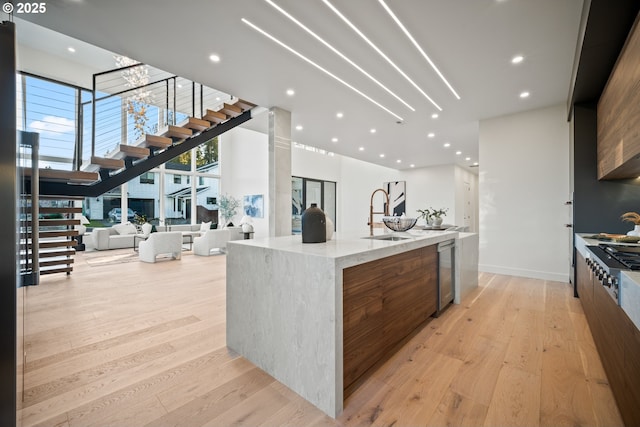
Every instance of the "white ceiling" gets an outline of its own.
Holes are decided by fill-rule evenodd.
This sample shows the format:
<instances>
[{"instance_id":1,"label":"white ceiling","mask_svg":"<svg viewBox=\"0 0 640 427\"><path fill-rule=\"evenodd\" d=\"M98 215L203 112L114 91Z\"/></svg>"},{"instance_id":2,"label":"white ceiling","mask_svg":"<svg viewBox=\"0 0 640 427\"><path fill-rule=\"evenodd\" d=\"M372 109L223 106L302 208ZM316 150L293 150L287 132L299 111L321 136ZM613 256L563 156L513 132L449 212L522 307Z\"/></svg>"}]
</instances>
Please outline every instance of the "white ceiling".
<instances>
[{"instance_id":1,"label":"white ceiling","mask_svg":"<svg viewBox=\"0 0 640 427\"><path fill-rule=\"evenodd\" d=\"M273 0L281 7L414 107L414 112L273 8L266 0L189 0L181 2L165 0L48 0L46 14L18 16L96 46L121 54L267 107L275 106L292 111L293 141L397 169L454 163L465 167L478 160L478 124L480 120L567 102L583 0L385 0L388 5L462 98L458 101L377 0L328 0L406 73L443 109L439 111L320 0ZM243 17L404 119L400 125L397 118L243 23ZM55 54L58 50L68 56L64 38L38 36L32 27L22 32L18 21L18 40ZM518 53L526 58L520 65L512 65L509 60ZM83 44L74 55L91 59ZM208 59L213 52L222 58L217 65ZM90 60L98 69L103 66L97 57ZM531 97L521 100L519 93L528 90ZM284 92L290 87L297 93L291 97ZM255 125L264 126L266 120L258 118ZM338 111L345 113L342 119L335 118ZM442 146L446 141L452 145L447 150ZM439 119L430 118L437 111Z\"/></svg>"}]
</instances>

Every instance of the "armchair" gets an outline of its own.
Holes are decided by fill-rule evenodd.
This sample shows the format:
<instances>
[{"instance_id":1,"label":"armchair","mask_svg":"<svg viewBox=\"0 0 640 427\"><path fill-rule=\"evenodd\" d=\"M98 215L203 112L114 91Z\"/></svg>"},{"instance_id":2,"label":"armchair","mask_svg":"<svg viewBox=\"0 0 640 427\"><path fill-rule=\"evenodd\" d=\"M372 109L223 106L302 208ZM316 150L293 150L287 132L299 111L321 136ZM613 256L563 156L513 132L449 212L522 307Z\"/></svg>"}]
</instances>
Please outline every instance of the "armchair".
<instances>
[{"instance_id":1,"label":"armchair","mask_svg":"<svg viewBox=\"0 0 640 427\"><path fill-rule=\"evenodd\" d=\"M178 231L179 232L163 232L151 233L147 239L139 243L139 259L144 262L155 263L156 256L162 254L171 254L173 259L181 259L182 247L182 233Z\"/></svg>"},{"instance_id":2,"label":"armchair","mask_svg":"<svg viewBox=\"0 0 640 427\"><path fill-rule=\"evenodd\" d=\"M194 255L207 256L213 255L211 252L215 250L219 253L225 253L227 243L230 238L230 233L228 229L212 229L208 230L200 236L195 238L193 242L193 251Z\"/></svg>"}]
</instances>

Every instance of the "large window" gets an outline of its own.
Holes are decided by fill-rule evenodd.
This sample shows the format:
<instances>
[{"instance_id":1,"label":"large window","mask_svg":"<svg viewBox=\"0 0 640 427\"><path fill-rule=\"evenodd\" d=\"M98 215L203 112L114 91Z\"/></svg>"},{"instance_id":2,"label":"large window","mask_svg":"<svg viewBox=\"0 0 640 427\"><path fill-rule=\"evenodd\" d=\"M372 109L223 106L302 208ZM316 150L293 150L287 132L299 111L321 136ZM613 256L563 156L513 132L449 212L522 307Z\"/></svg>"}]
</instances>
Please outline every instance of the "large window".
<instances>
[{"instance_id":1,"label":"large window","mask_svg":"<svg viewBox=\"0 0 640 427\"><path fill-rule=\"evenodd\" d=\"M147 172L140 175L140 183L143 184L154 184L155 182L155 174L152 172Z\"/></svg>"},{"instance_id":2,"label":"large window","mask_svg":"<svg viewBox=\"0 0 640 427\"><path fill-rule=\"evenodd\" d=\"M16 129L38 133L40 146L39 157L41 168L52 168L66 170L73 170L74 166L82 163L83 154L80 150L78 142L83 134L81 117L82 101L86 99L89 92L78 87L35 76L25 73L17 74L17 106Z\"/></svg>"},{"instance_id":3,"label":"large window","mask_svg":"<svg viewBox=\"0 0 640 427\"><path fill-rule=\"evenodd\" d=\"M331 181L325 181L299 177L292 177L292 233L297 234L301 233L301 217L303 211L314 203L326 213L324 214L331 219L335 228L336 220L336 183Z\"/></svg>"}]
</instances>

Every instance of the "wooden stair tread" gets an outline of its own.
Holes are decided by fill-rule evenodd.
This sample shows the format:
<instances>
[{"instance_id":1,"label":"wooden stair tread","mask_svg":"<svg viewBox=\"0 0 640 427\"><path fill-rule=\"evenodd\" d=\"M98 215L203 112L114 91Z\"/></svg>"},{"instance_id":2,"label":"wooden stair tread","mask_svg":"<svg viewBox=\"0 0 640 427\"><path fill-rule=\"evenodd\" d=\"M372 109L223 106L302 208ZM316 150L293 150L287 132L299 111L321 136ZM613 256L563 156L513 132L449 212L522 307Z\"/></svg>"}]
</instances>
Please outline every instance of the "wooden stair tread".
<instances>
[{"instance_id":1,"label":"wooden stair tread","mask_svg":"<svg viewBox=\"0 0 640 427\"><path fill-rule=\"evenodd\" d=\"M88 183L97 181L99 178L99 174L95 172L79 171L72 171L55 169L43 168L39 170L39 179L54 180L66 181L72 183ZM31 168L22 168L26 176L32 176L32 172Z\"/></svg>"},{"instance_id":2,"label":"wooden stair tread","mask_svg":"<svg viewBox=\"0 0 640 427\"><path fill-rule=\"evenodd\" d=\"M39 227L64 226L71 226L80 225L80 219L68 219L39 219ZM26 224L31 225L31 220Z\"/></svg>"},{"instance_id":3,"label":"wooden stair tread","mask_svg":"<svg viewBox=\"0 0 640 427\"><path fill-rule=\"evenodd\" d=\"M182 127L169 125L169 131L165 134L169 137L173 137L181 139L184 139L189 137L193 135L193 130Z\"/></svg>"},{"instance_id":4,"label":"wooden stair tread","mask_svg":"<svg viewBox=\"0 0 640 427\"><path fill-rule=\"evenodd\" d=\"M70 267L60 268L48 269L40 270L39 274L42 275L48 274L65 273L69 273L73 271L73 266L68 266Z\"/></svg>"},{"instance_id":5,"label":"wooden stair tread","mask_svg":"<svg viewBox=\"0 0 640 427\"><path fill-rule=\"evenodd\" d=\"M145 140L144 144L148 147L161 148L166 148L170 147L173 143L172 139L167 137L155 135L150 135L145 135Z\"/></svg>"},{"instance_id":6,"label":"wooden stair tread","mask_svg":"<svg viewBox=\"0 0 640 427\"><path fill-rule=\"evenodd\" d=\"M121 144L118 151L124 155L124 157L135 158L140 158L140 159L148 157L150 155L150 151L148 148L129 145Z\"/></svg>"},{"instance_id":7,"label":"wooden stair tread","mask_svg":"<svg viewBox=\"0 0 640 427\"><path fill-rule=\"evenodd\" d=\"M244 110L246 110L245 111L253 108L256 107L256 104L254 104L245 100L241 99L238 99L235 103L234 105L238 106Z\"/></svg>"},{"instance_id":8,"label":"wooden stair tread","mask_svg":"<svg viewBox=\"0 0 640 427\"><path fill-rule=\"evenodd\" d=\"M223 106L220 111L221 111L233 117L236 117L242 114L243 111L241 107L231 104L224 103Z\"/></svg>"},{"instance_id":9,"label":"wooden stair tread","mask_svg":"<svg viewBox=\"0 0 640 427\"><path fill-rule=\"evenodd\" d=\"M198 131L202 131L207 129L211 127L211 123L209 121L190 117L188 121L184 126L186 128Z\"/></svg>"},{"instance_id":10,"label":"wooden stair tread","mask_svg":"<svg viewBox=\"0 0 640 427\"><path fill-rule=\"evenodd\" d=\"M48 267L62 265L69 265L74 263L74 259L72 258L63 258L65 259L54 260L40 261L39 264L40 267Z\"/></svg>"},{"instance_id":11,"label":"wooden stair tread","mask_svg":"<svg viewBox=\"0 0 640 427\"><path fill-rule=\"evenodd\" d=\"M54 241L40 241L39 243L39 247L40 249L45 248L49 248L70 247L77 246L78 242L75 240L56 240ZM31 244L29 244L27 248L31 248Z\"/></svg>"},{"instance_id":12,"label":"wooden stair tread","mask_svg":"<svg viewBox=\"0 0 640 427\"><path fill-rule=\"evenodd\" d=\"M39 237L41 238L64 237L70 237L79 235L77 230L60 230L44 231L40 230L39 233Z\"/></svg>"},{"instance_id":13,"label":"wooden stair tread","mask_svg":"<svg viewBox=\"0 0 640 427\"><path fill-rule=\"evenodd\" d=\"M58 257L67 256L71 256L75 255L75 250L53 250L51 251L39 251L39 257L41 258Z\"/></svg>"},{"instance_id":14,"label":"wooden stair tread","mask_svg":"<svg viewBox=\"0 0 640 427\"><path fill-rule=\"evenodd\" d=\"M82 213L82 207L74 207L68 206L70 207L40 207L38 211L42 214L62 213Z\"/></svg>"},{"instance_id":15,"label":"wooden stair tread","mask_svg":"<svg viewBox=\"0 0 640 427\"><path fill-rule=\"evenodd\" d=\"M125 167L125 163L123 159L109 158L92 156L90 163L98 166L102 169L115 170L121 169Z\"/></svg>"},{"instance_id":16,"label":"wooden stair tread","mask_svg":"<svg viewBox=\"0 0 640 427\"><path fill-rule=\"evenodd\" d=\"M208 109L207 108L206 113L203 117L205 120L216 123L221 123L227 120L228 116L220 111L216 111Z\"/></svg>"}]
</instances>

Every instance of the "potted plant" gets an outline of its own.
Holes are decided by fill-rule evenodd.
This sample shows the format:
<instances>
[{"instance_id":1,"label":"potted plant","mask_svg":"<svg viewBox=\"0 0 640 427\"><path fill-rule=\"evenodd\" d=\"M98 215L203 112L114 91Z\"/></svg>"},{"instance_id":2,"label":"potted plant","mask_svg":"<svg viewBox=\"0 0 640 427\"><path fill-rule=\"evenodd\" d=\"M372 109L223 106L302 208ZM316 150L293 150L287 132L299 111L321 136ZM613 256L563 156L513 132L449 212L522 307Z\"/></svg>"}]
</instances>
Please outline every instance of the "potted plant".
<instances>
[{"instance_id":1,"label":"potted plant","mask_svg":"<svg viewBox=\"0 0 640 427\"><path fill-rule=\"evenodd\" d=\"M227 222L231 220L237 213L237 210L240 205L240 200L226 194L223 194L218 199L218 208L219 215L222 220L223 227L227 225Z\"/></svg>"},{"instance_id":2,"label":"potted plant","mask_svg":"<svg viewBox=\"0 0 640 427\"><path fill-rule=\"evenodd\" d=\"M423 210L419 209L416 211L420 214L419 217L424 219L427 225L431 225L431 213L430 209L425 209Z\"/></svg>"},{"instance_id":3,"label":"potted plant","mask_svg":"<svg viewBox=\"0 0 640 427\"><path fill-rule=\"evenodd\" d=\"M448 208L444 208L438 209L431 208L431 212L432 224L433 226L438 227L442 225L443 219L442 217L446 215Z\"/></svg>"},{"instance_id":4,"label":"potted plant","mask_svg":"<svg viewBox=\"0 0 640 427\"><path fill-rule=\"evenodd\" d=\"M627 235L632 236L640 236L640 214L639 214L635 212L626 212L628 213L624 213L621 217L622 220L627 222L631 222L635 225L633 230L628 232Z\"/></svg>"}]
</instances>

